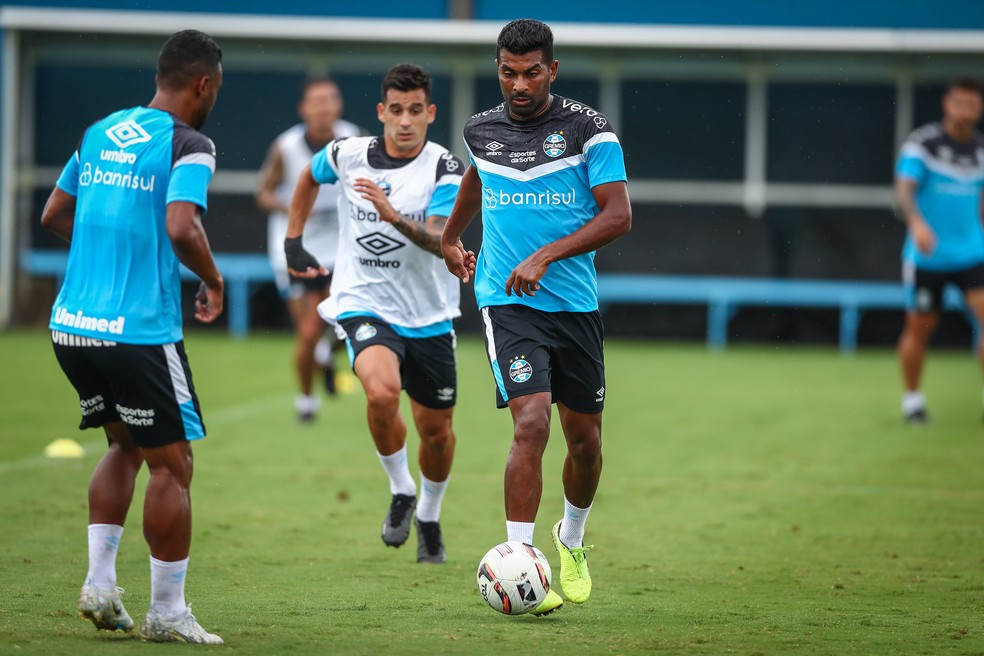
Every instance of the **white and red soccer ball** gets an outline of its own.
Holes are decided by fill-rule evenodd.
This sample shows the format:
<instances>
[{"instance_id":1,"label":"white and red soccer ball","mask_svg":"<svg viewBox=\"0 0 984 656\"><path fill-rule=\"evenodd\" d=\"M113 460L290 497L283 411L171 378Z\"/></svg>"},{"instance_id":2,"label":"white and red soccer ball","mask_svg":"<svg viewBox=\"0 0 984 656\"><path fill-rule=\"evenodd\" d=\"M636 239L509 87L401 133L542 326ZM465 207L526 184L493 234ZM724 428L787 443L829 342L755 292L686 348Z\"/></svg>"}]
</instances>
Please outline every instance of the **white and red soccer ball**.
<instances>
[{"instance_id":1,"label":"white and red soccer ball","mask_svg":"<svg viewBox=\"0 0 984 656\"><path fill-rule=\"evenodd\" d=\"M480 562L477 573L477 581L479 590L486 602L494 609L507 615L517 615L529 612L543 602L550 588L551 574L550 565L542 552L531 545L516 541L510 541L499 544L488 551Z\"/></svg>"}]
</instances>

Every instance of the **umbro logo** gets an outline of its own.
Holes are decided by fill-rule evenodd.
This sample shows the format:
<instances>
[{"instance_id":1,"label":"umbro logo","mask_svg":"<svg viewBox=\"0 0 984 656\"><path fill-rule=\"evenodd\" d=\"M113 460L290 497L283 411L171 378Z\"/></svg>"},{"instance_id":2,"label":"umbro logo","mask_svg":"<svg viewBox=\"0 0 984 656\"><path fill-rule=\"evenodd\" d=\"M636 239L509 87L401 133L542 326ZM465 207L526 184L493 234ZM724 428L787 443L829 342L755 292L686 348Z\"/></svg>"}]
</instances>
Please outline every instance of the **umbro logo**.
<instances>
[{"instance_id":1,"label":"umbro logo","mask_svg":"<svg viewBox=\"0 0 984 656\"><path fill-rule=\"evenodd\" d=\"M356 240L358 244L374 255L379 256L396 250L406 245L379 232L375 232L361 237Z\"/></svg>"},{"instance_id":2,"label":"umbro logo","mask_svg":"<svg viewBox=\"0 0 984 656\"><path fill-rule=\"evenodd\" d=\"M603 402L604 400L605 393L605 389L606 388L602 387L596 392L597 397L595 402Z\"/></svg>"},{"instance_id":3,"label":"umbro logo","mask_svg":"<svg viewBox=\"0 0 984 656\"><path fill-rule=\"evenodd\" d=\"M506 147L505 145L496 141L492 141L485 146L488 155L496 155L501 154L501 150Z\"/></svg>"},{"instance_id":4,"label":"umbro logo","mask_svg":"<svg viewBox=\"0 0 984 656\"><path fill-rule=\"evenodd\" d=\"M119 148L124 149L132 145L149 141L153 138L137 123L133 119L116 124L105 131L106 134Z\"/></svg>"}]
</instances>

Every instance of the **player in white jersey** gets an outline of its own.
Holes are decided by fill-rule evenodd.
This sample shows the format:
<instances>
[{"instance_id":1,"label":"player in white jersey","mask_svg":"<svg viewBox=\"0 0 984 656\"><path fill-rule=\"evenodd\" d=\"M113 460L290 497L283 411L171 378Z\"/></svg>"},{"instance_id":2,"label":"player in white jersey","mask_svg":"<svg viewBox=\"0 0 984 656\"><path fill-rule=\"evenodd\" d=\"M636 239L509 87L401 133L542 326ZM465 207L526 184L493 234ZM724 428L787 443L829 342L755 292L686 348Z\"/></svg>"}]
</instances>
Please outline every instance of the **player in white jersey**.
<instances>
[{"instance_id":1,"label":"player in white jersey","mask_svg":"<svg viewBox=\"0 0 984 656\"><path fill-rule=\"evenodd\" d=\"M325 380L329 393L334 393L334 372L331 360L331 350L326 342L317 348L324 332L324 323L317 314L316 306L328 295L330 276L299 280L289 275L283 249L283 241L286 235L291 194L305 166L309 164L313 155L333 139L360 135L362 130L356 125L340 119L343 107L341 93L334 81L326 78L311 78L303 87L298 113L303 122L290 128L278 136L271 146L261 172L259 189L256 194L257 206L270 213L268 221L268 254L280 295L285 301L295 328L296 337L294 357L299 389L295 404L300 419L307 422L313 419L319 406L319 399L313 393L314 376L318 366L325 368ZM338 241L337 189L327 185L319 194L304 232L305 245L329 270L333 270Z\"/></svg>"},{"instance_id":2,"label":"player in white jersey","mask_svg":"<svg viewBox=\"0 0 984 656\"><path fill-rule=\"evenodd\" d=\"M322 184L339 183L340 244L329 298L318 307L323 317L336 325L345 337L353 367L366 392L369 428L380 460L390 479L391 504L381 531L385 545L399 547L407 540L414 515L418 533L417 562L446 563L439 519L455 448L452 418L456 395L455 338L451 321L459 315L459 281L448 272L441 259L440 236L455 200L463 169L462 163L443 147L426 140L427 127L435 119L436 107L430 103L431 76L416 65L402 64L391 69L384 78L377 116L384 125L384 136L335 140L316 155L300 177L292 201L285 250L290 273L306 278L328 274L326 266L302 247L303 228ZM408 468L405 423L399 409L401 388L407 390L420 442L419 455L421 490L418 505L416 485Z\"/></svg>"}]
</instances>

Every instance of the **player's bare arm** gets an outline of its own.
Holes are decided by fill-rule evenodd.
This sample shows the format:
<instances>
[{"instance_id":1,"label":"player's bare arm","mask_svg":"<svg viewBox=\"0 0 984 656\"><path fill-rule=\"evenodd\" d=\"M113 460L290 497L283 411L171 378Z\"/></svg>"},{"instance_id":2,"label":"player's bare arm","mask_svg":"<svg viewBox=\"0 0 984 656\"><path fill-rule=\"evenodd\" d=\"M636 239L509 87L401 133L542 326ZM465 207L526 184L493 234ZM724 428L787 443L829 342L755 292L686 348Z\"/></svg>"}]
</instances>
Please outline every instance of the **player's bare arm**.
<instances>
[{"instance_id":1,"label":"player's bare arm","mask_svg":"<svg viewBox=\"0 0 984 656\"><path fill-rule=\"evenodd\" d=\"M449 271L466 284L475 273L476 258L474 252L466 250L461 240L462 235L481 208L481 183L478 172L470 165L463 175L454 206L441 234L441 251Z\"/></svg>"},{"instance_id":2,"label":"player's bare arm","mask_svg":"<svg viewBox=\"0 0 984 656\"><path fill-rule=\"evenodd\" d=\"M353 189L359 193L363 198L372 202L379 215L380 219L392 225L398 231L409 239L413 244L437 257L441 257L440 238L448 217L436 216L429 216L423 223L410 219L393 208L384 191L372 181L366 178L357 178L353 184Z\"/></svg>"},{"instance_id":3,"label":"player's bare arm","mask_svg":"<svg viewBox=\"0 0 984 656\"><path fill-rule=\"evenodd\" d=\"M76 197L55 186L45 205L41 219L42 226L70 243L73 230L76 205Z\"/></svg>"},{"instance_id":4,"label":"player's bare arm","mask_svg":"<svg viewBox=\"0 0 984 656\"><path fill-rule=\"evenodd\" d=\"M629 232L631 228L631 207L625 182L618 181L596 186L591 190L599 209L598 214L573 233L541 247L518 265L507 279L505 288L508 296L514 293L518 296L527 295L533 296L540 287L539 282L553 262L597 250L611 243Z\"/></svg>"},{"instance_id":5,"label":"player's bare arm","mask_svg":"<svg viewBox=\"0 0 984 656\"><path fill-rule=\"evenodd\" d=\"M319 275L328 275L328 270L318 262L316 258L303 248L302 239L303 231L318 195L320 187L319 183L313 178L310 163L303 170L299 177L291 202L287 232L284 246L287 260L288 271L295 276L305 278L313 278Z\"/></svg>"},{"instance_id":6,"label":"player's bare arm","mask_svg":"<svg viewBox=\"0 0 984 656\"><path fill-rule=\"evenodd\" d=\"M278 194L277 190L284 180L284 161L281 153L275 141L270 148L260 172L260 183L255 195L255 200L258 207L265 212L281 212L285 213L289 212L289 207Z\"/></svg>"},{"instance_id":7,"label":"player's bare arm","mask_svg":"<svg viewBox=\"0 0 984 656\"><path fill-rule=\"evenodd\" d=\"M927 256L935 250L937 237L923 217L915 201L915 195L918 185L917 181L903 177L898 177L894 185L897 204L901 214L919 251Z\"/></svg>"},{"instance_id":8,"label":"player's bare arm","mask_svg":"<svg viewBox=\"0 0 984 656\"><path fill-rule=\"evenodd\" d=\"M196 319L204 323L210 323L217 319L223 309L224 281L215 263L206 234L201 222L201 211L197 204L177 201L168 204L166 215L166 228L174 251L179 260L202 280L204 287L196 297Z\"/></svg>"}]
</instances>

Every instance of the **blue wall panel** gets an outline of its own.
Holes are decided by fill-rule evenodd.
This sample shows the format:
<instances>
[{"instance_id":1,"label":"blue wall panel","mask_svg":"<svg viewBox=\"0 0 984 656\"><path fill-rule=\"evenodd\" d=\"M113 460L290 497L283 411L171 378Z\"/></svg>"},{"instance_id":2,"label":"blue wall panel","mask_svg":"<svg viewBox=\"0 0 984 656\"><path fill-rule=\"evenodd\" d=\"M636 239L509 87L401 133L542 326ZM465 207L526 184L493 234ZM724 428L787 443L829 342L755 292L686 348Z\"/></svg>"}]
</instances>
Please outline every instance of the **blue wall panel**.
<instances>
[{"instance_id":1,"label":"blue wall panel","mask_svg":"<svg viewBox=\"0 0 984 656\"><path fill-rule=\"evenodd\" d=\"M519 17L537 18L549 22L587 22L649 24L750 26L784 26L933 29L937 28L984 29L984 14L978 3L965 0L941 0L931 3L920 0L811 0L800 2L781 0L748 0L744 2L729 0L704 0L697 2L686 0L637 0L603 4L590 0L569 0L563 3L542 3L533 8L527 0L474 0L475 19L504 22ZM420 0L410 3L393 0L379 0L366 4L335 0L296 0L292 2L279 2L272 0L44 0L37 2L14 0L5 5L193 12L198 11L227 13L329 16L384 18L416 18L439 19L448 17L448 0Z\"/></svg>"},{"instance_id":2,"label":"blue wall panel","mask_svg":"<svg viewBox=\"0 0 984 656\"><path fill-rule=\"evenodd\" d=\"M196 0L48 0L41 2L26 2L14 0L3 4L15 6L60 7L78 9L82 8L187 12L215 12L220 13L328 16L386 18L415 18L438 19L447 17L447 0L415 0L411 3L394 0L375 0L371 3L365 4L339 0L278 2L267 0L210 1Z\"/></svg>"},{"instance_id":3,"label":"blue wall panel","mask_svg":"<svg viewBox=\"0 0 984 656\"><path fill-rule=\"evenodd\" d=\"M534 18L548 22L561 22L565 21L618 23L743 26L782 26L927 29L932 28L984 29L984 14L979 3L962 0L940 0L930 3L920 0L838 0L790 2L786 0L747 0L741 3L730 0L667 0L603 3L592 0L568 0L563 3L538 5L532 10L528 0L475 0L475 15L477 19L506 21L523 17Z\"/></svg>"}]
</instances>

